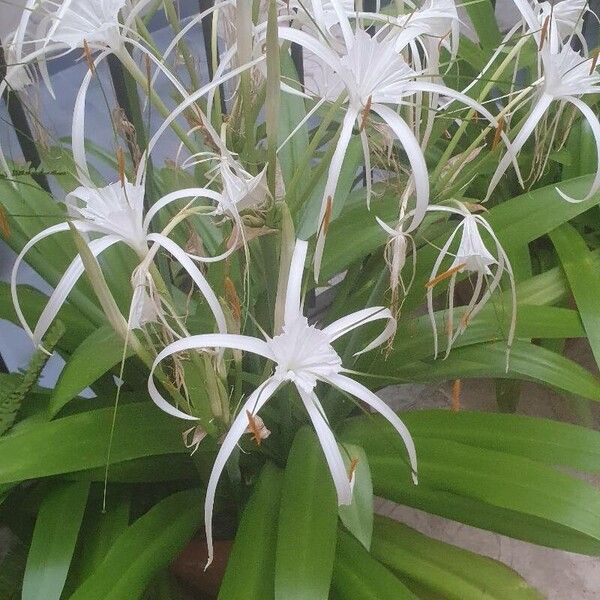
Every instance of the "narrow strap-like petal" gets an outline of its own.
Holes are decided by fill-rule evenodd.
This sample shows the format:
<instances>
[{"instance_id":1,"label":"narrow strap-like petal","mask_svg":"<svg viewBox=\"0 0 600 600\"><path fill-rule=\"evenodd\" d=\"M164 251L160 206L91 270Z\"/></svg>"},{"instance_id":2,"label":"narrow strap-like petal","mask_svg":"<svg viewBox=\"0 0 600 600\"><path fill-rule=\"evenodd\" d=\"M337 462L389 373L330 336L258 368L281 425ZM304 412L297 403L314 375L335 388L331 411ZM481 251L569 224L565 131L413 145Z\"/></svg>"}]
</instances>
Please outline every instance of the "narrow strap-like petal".
<instances>
[{"instance_id":1,"label":"narrow strap-like petal","mask_svg":"<svg viewBox=\"0 0 600 600\"><path fill-rule=\"evenodd\" d=\"M405 232L409 233L415 229L421 222L425 215L429 200L429 181L428 172L424 157L419 143L410 128L399 115L390 108L381 104L373 104L371 109L379 115L393 131L403 147L411 165L416 194L416 204L411 221Z\"/></svg>"},{"instance_id":2,"label":"narrow strap-like petal","mask_svg":"<svg viewBox=\"0 0 600 600\"><path fill-rule=\"evenodd\" d=\"M488 200L494 190L516 155L517 155L525 144L548 109L553 99L550 95L544 93L540 98L534 107L511 145L511 151L507 151L500 162L491 180L487 191L485 200Z\"/></svg>"},{"instance_id":3,"label":"narrow strap-like petal","mask_svg":"<svg viewBox=\"0 0 600 600\"><path fill-rule=\"evenodd\" d=\"M276 391L281 382L273 378L269 378L254 391L242 407L225 437L214 462L207 487L205 501L205 528L208 551L208 559L205 569L211 564L213 559L213 545L212 522L214 503L218 481L226 465L228 459L248 426L248 412L254 416L264 405Z\"/></svg>"},{"instance_id":4,"label":"narrow strap-like petal","mask_svg":"<svg viewBox=\"0 0 600 600\"><path fill-rule=\"evenodd\" d=\"M302 31L288 27L280 27L278 30L278 37L295 43L310 51L314 55L336 71L338 70L340 63L338 55L326 46L310 35Z\"/></svg>"},{"instance_id":5,"label":"narrow strap-like petal","mask_svg":"<svg viewBox=\"0 0 600 600\"><path fill-rule=\"evenodd\" d=\"M339 138L329 166L328 175L324 191L319 217L317 224L318 229L316 246L314 257L314 274L315 282L318 282L324 249L325 241L327 232L325 220L328 210L332 211L333 202L339 178L352 133L353 128L359 111L351 105L348 109L344 117Z\"/></svg>"},{"instance_id":6,"label":"narrow strap-like petal","mask_svg":"<svg viewBox=\"0 0 600 600\"><path fill-rule=\"evenodd\" d=\"M159 363L169 356L184 351L217 348L223 349L227 348L246 351L274 360L273 356L267 343L262 340L248 336L233 334L200 334L178 340L168 345L159 353L154 361L148 380L148 388L150 396L157 406L170 415L187 420L197 420L197 418L178 409L171 404L160 394L154 381L154 373Z\"/></svg>"},{"instance_id":7,"label":"narrow strap-like petal","mask_svg":"<svg viewBox=\"0 0 600 600\"><path fill-rule=\"evenodd\" d=\"M500 127L498 120L480 103L466 95L445 86L434 83L418 81L420 82L406 84L406 90L411 89L424 91L449 97L480 113L496 128ZM507 149L507 154L511 159L520 183L523 187L523 182L518 163L516 151L512 148L510 140L502 128L500 130L500 136Z\"/></svg>"},{"instance_id":8,"label":"narrow strap-like petal","mask_svg":"<svg viewBox=\"0 0 600 600\"><path fill-rule=\"evenodd\" d=\"M40 316L32 335L34 344L37 346L41 343L43 337L62 306L65 302L67 297L83 273L84 267L81 257L78 255L69 266L54 290ZM95 257L116 243L122 241L121 237L114 235L108 235L101 238L91 241L88 245L91 252Z\"/></svg>"},{"instance_id":9,"label":"narrow strap-like petal","mask_svg":"<svg viewBox=\"0 0 600 600\"><path fill-rule=\"evenodd\" d=\"M417 462L416 451L412 437L406 426L391 408L382 400L367 388L358 382L343 375L335 375L327 379L330 383L339 389L352 395L369 405L387 419L400 435L407 450L412 470L412 477L415 484L418 484L417 473Z\"/></svg>"},{"instance_id":10,"label":"narrow strap-like petal","mask_svg":"<svg viewBox=\"0 0 600 600\"><path fill-rule=\"evenodd\" d=\"M143 222L143 228L145 232L147 232L151 221L156 214L163 208L176 201L185 198L208 198L217 202L221 199L221 194L207 188L188 188L186 189L178 190L165 195L152 205L147 212Z\"/></svg>"},{"instance_id":11,"label":"narrow strap-like petal","mask_svg":"<svg viewBox=\"0 0 600 600\"><path fill-rule=\"evenodd\" d=\"M308 246L308 242L298 239L295 245L290 265L285 301L284 316L284 324L288 323L301 314L301 287Z\"/></svg>"},{"instance_id":12,"label":"narrow strap-like petal","mask_svg":"<svg viewBox=\"0 0 600 600\"><path fill-rule=\"evenodd\" d=\"M188 96L166 117L149 142L145 154L149 155L162 135L171 124L187 109L211 89L217 87L232 78L260 63L266 56L261 56L247 64L237 68L203 86Z\"/></svg>"},{"instance_id":13,"label":"narrow strap-like petal","mask_svg":"<svg viewBox=\"0 0 600 600\"><path fill-rule=\"evenodd\" d=\"M574 203L582 202L591 198L600 188L600 123L596 114L591 108L580 99L573 97L565 97L564 100L574 105L582 114L589 124L595 142L597 155L597 167L594 179L590 189L584 198L576 199L569 196L557 187L556 190L562 198L569 202Z\"/></svg>"},{"instance_id":14,"label":"narrow strap-like petal","mask_svg":"<svg viewBox=\"0 0 600 600\"><path fill-rule=\"evenodd\" d=\"M379 306L363 309L341 318L335 321L323 329L323 330L330 338L333 341L362 326L375 321L384 319L388 321L383 332L363 349L355 354L355 356L369 351L379 346L387 341L393 334L396 328L396 322L389 308Z\"/></svg>"},{"instance_id":15,"label":"narrow strap-like petal","mask_svg":"<svg viewBox=\"0 0 600 600\"><path fill-rule=\"evenodd\" d=\"M297 387L313 425L324 454L336 489L338 502L339 505L349 505L352 501L352 485L336 440L330 426L325 417L323 409L318 399L314 393L308 393Z\"/></svg>"},{"instance_id":16,"label":"narrow strap-like petal","mask_svg":"<svg viewBox=\"0 0 600 600\"><path fill-rule=\"evenodd\" d=\"M173 241L165 236L157 233L152 233L147 236L147 240L155 242L167 250L178 261L180 265L190 276L206 300L216 320L219 332L223 333L227 333L227 328L225 316L217 297L204 276L184 250Z\"/></svg>"},{"instance_id":17,"label":"narrow strap-like petal","mask_svg":"<svg viewBox=\"0 0 600 600\"><path fill-rule=\"evenodd\" d=\"M50 227L40 232L28 241L19 254L14 262L11 274L11 293L14 309L21 325L30 337L33 337L33 333L26 321L18 300L17 287L18 269L24 257L32 247L40 241L59 232L63 232L69 230L69 223L61 223Z\"/></svg>"}]
</instances>

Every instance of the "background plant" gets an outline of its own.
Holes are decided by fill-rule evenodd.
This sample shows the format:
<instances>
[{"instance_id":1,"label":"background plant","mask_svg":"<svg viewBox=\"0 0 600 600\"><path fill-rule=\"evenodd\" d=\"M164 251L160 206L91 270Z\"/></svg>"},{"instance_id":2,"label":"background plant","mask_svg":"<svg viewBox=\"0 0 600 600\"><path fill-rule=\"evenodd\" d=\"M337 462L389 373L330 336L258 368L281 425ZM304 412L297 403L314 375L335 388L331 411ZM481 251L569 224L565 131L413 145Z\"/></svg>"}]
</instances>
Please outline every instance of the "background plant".
<instances>
[{"instance_id":1,"label":"background plant","mask_svg":"<svg viewBox=\"0 0 600 600\"><path fill-rule=\"evenodd\" d=\"M317 285L328 285L331 301L317 314L321 328L365 307L389 307L398 320L393 341L386 349L354 356L382 331L369 323L333 346L355 378L374 391L393 383L497 377L499 409L512 414L520 399L519 380L533 380L579 398L582 412L600 398L598 378L564 356L564 339L586 337L598 361L598 196L595 187L597 133L587 111L596 111L595 87L581 100L552 102L518 155L518 167L491 187L501 156L520 149L516 139L529 120L545 65L574 31L578 37L587 3L563 1L575 14L565 35L556 36L561 12L545 12L547 5L520 3L526 21L504 37L497 29L489 1L466 5L481 42L458 35L451 2L428 2L423 9L363 6L358 16L346 3L217 3L186 23L179 20L175 4L100 2L91 7L106 26L89 31L79 18L90 2L70 2L60 19L54 3L38 4L6 47L5 85L12 102L28 93L26 85L50 85L44 66L69 49L82 56L88 67L77 98L71 141L38 143L23 150L40 172L16 176L22 166L5 157L0 190L3 237L18 252L41 231L65 221L68 226L37 243L25 258L54 288L71 292L49 300L31 288L17 286L17 295L26 323L60 321L41 343L46 352L54 348L68 361L54 390L34 386L44 354L38 350L27 373L2 376L0 459L1 511L18 540L2 565L7 597L87 598L177 597L177 586L167 573L170 560L202 524L202 501L220 440L240 413L239 406L271 374L270 362L238 351L186 353L158 368L158 387L172 405L197 421L191 431L148 399L147 376L157 354L175 340L221 332L258 338L277 336L284 319L285 292L296 238L309 241L310 254L303 282L306 312L318 318L311 300ZM334 388L316 388L354 487L352 505L339 507L319 441L292 386L284 387L257 417L250 410L249 429L229 459L215 506L217 537L236 537L220 598L480 598L484 586L499 598L536 597L536 593L506 567L436 541L373 514L373 494L486 529L547 546L593 555L599 554L599 492L563 469L597 473L600 438L591 429L510 414L422 411L401 414L417 448L419 486L414 486L404 447L393 429ZM383 93L378 79L370 95L353 98L355 80L346 72L341 89L331 71L357 67L346 57L354 35L366 49L386 40L414 71ZM102 88L115 146L101 150L86 142L85 97L90 85ZM112 186L141 188L137 205L129 193L116 215L102 195L91 216L68 199ZM146 26L155 11L164 13L174 35L170 48L157 50ZM151 161L162 134L180 140L180 153L166 166ZM208 79L185 42L202 30L209 51ZM338 54L310 72L312 38ZM0 317L19 322L8 284L0 287ZM469 218L486 222L466 253L460 250ZM598 55L591 46L580 55L588 77L595 73ZM136 245L127 235L150 213L156 216ZM170 79L173 97L161 97L153 90L157 76ZM102 216L125 232L80 226ZM126 242L101 251L99 232ZM517 322L512 341L512 279L516 290ZM82 278L63 279L74 257ZM77 396L89 385L97 395L91 402ZM346 9L350 31L339 31ZM33 30L49 42L35 46ZM429 294L431 314L420 316ZM497 278L483 268L498 263ZM147 124L158 113L158 130ZM108 165L109 181L99 174Z\"/></svg>"}]
</instances>

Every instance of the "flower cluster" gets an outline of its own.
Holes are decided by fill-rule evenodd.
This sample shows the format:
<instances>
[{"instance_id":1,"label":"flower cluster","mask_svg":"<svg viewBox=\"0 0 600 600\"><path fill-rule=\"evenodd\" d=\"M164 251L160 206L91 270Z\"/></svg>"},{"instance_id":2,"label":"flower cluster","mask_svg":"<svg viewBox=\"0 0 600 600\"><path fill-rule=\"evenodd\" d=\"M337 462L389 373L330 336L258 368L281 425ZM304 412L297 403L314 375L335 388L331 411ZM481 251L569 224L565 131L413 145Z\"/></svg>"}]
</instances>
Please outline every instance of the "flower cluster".
<instances>
[{"instance_id":1,"label":"flower cluster","mask_svg":"<svg viewBox=\"0 0 600 600\"><path fill-rule=\"evenodd\" d=\"M9 67L0 90L16 90L42 79L54 96L47 62L75 51L88 65L75 101L72 124L72 156L79 185L65 196L65 220L39 232L24 244L13 267L11 286L16 313L37 346L85 271L85 257L76 255L63 273L35 325L28 323L19 303L17 281L20 265L30 251L46 238L72 231L83 238L101 269L110 248L120 247L131 268L125 312L129 336L142 336L153 354L148 389L153 402L168 414L200 424L185 432L185 444L197 448L207 434L224 434L208 483L204 513L211 562L212 558L212 518L217 482L245 433L252 433L257 445L270 434L258 414L271 398L283 392L298 398L319 439L341 504L350 504L355 474L348 472L320 397L322 387L353 397L384 416L404 442L416 484L417 460L411 435L396 414L362 383L348 376L352 358L392 342L402 302L416 277L418 248L428 243L419 233L431 224L455 225L441 245L422 294L432 320L435 357L439 347L434 295L448 284L445 356L505 279L509 283L513 309L507 338L509 350L515 333L516 299L513 271L507 255L479 206L463 194L473 178L454 184L490 137L489 154L499 159L480 202L491 199L512 163L522 184L518 157L547 115L572 104L589 124L600 156L600 122L583 97L600 92L597 56L573 49L588 5L584 0L563 0L556 3L513 0L524 20L509 32L477 81L467 86L451 86L461 25L454 0L404 1L402 13L388 7L370 12L350 0L262 1L255 15L242 1L223 0L183 24L171 22L176 35L161 55L150 42L143 15L157 7L153 0L27 0L16 28L2 40ZM354 142L362 153L362 170L365 204L389 238L384 255L390 271L391 299L387 306L362 307L319 328L303 309L305 292L321 282L330 226L344 201L339 181ZM106 58L112 55L137 84L137 91L163 119L138 155L127 161L121 148L115 150L117 168L111 182L100 184L86 148L86 98ZM323 124L312 132L312 155L305 162L322 174L298 202L300 174L284 180L279 158L300 130L316 120ZM199 181L159 194L148 185L154 153L168 133L178 136L180 150L174 162L181 181ZM259 137L264 96L268 120L279 94L294 96L306 109L282 141L269 138L278 125L266 122L266 137ZM487 94L528 43L537 47L534 83L520 90L514 76L505 93L490 102ZM213 35L209 80L201 82L185 39L188 33L201 26L204 18L220 25ZM210 418L196 405L185 381L190 368L197 370L209 393ZM356 329L383 320L385 329L359 352L354 352ZM456 320L455 285L466 277L474 280L470 298ZM380 187L386 189L399 189L392 219L382 219ZM278 72L280 56L293 57L304 76L299 83ZM277 289L266 290L270 305L254 306L247 300L252 290L270 283ZM245 398L243 392L246 363L253 366L256 388ZM173 98L161 98L153 89L158 76L170 84ZM477 141L465 150L460 137L471 126ZM273 253L278 260L276 266L253 266ZM205 317L191 324L186 319L191 306ZM307 209L292 215L288 195ZM296 230L303 218L308 240L297 239ZM587 197L600 190L600 167ZM341 352L337 341L350 333L347 352ZM446 133L451 141L438 153L435 145ZM175 7L167 0L165 13L172 22ZM10 174L8 162L0 148L0 165ZM389 148L387 159L380 156L382 140ZM558 189L565 201L577 201ZM412 275L402 273L412 263Z\"/></svg>"}]
</instances>

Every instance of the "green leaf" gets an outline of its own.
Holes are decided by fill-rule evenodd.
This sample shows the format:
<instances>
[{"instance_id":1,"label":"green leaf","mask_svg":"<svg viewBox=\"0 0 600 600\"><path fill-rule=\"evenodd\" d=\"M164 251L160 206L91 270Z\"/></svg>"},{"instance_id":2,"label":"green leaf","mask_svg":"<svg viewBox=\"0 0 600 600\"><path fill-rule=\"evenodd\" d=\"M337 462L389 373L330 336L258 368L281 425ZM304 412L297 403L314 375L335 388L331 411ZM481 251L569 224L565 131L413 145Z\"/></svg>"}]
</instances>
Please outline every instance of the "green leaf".
<instances>
[{"instance_id":1,"label":"green leaf","mask_svg":"<svg viewBox=\"0 0 600 600\"><path fill-rule=\"evenodd\" d=\"M572 291L587 334L588 339L597 364L600 368L600 307L598 303L600 298L600 274L592 258L591 253L584 240L573 226L565 224L550 233L550 237L556 249L564 271Z\"/></svg>"},{"instance_id":2,"label":"green leaf","mask_svg":"<svg viewBox=\"0 0 600 600\"><path fill-rule=\"evenodd\" d=\"M524 457L549 465L566 467L590 473L600 473L600 432L583 427L551 420L518 415L464 411L457 412L435 409L405 412L400 415L415 439L449 440L470 446L488 449ZM397 437L384 418L368 416L349 419L344 424L345 435L359 443L369 440L370 448L382 454L388 449L393 448Z\"/></svg>"},{"instance_id":3,"label":"green leaf","mask_svg":"<svg viewBox=\"0 0 600 600\"><path fill-rule=\"evenodd\" d=\"M50 403L50 415L54 416L71 400L122 360L123 356L123 340L110 325L104 325L96 330L81 342L66 363L60 375L53 391ZM125 358L131 356L133 352L129 346L125 354Z\"/></svg>"},{"instance_id":4,"label":"green leaf","mask_svg":"<svg viewBox=\"0 0 600 600\"><path fill-rule=\"evenodd\" d=\"M349 506L342 505L338 507L338 513L341 520L344 525L368 551L370 547L373 528L373 489L367 457L363 449L356 445L346 444L343 448L342 456L349 471L352 466L352 461L355 461L355 479L352 502Z\"/></svg>"},{"instance_id":5,"label":"green leaf","mask_svg":"<svg viewBox=\"0 0 600 600\"><path fill-rule=\"evenodd\" d=\"M361 435L348 435L343 431L341 438L345 441L362 445L369 458L375 493L401 503L472 525L535 543L585 554L600 555L600 491L586 483L552 468L522 457L441 439L415 438L418 459L419 485L410 484L410 472L397 441L394 446L382 450L379 440L367 439Z\"/></svg>"},{"instance_id":6,"label":"green leaf","mask_svg":"<svg viewBox=\"0 0 600 600\"><path fill-rule=\"evenodd\" d=\"M309 145L308 127L305 123L294 134L278 153L278 159L285 184L289 184ZM278 138L278 144L281 145L306 115L306 111L303 98L282 91L280 96ZM289 53L285 52L281 54L281 74L286 84L294 86L292 82L298 81L298 77Z\"/></svg>"},{"instance_id":7,"label":"green leaf","mask_svg":"<svg viewBox=\"0 0 600 600\"><path fill-rule=\"evenodd\" d=\"M112 408L88 411L45 423L35 423L14 433L0 438L0 483L7 483L106 466L106 452L110 436L113 413ZM185 452L181 437L181 425L149 402L137 402L120 406L117 413L111 456L111 464L143 457ZM204 442L199 449L213 451L214 445Z\"/></svg>"},{"instance_id":8,"label":"green leaf","mask_svg":"<svg viewBox=\"0 0 600 600\"><path fill-rule=\"evenodd\" d=\"M106 510L100 513L94 510L89 510L84 523L84 552L81 552L77 565L77 580L81 582L91 576L101 563L109 550L119 537L127 528L129 524L130 500L128 490L120 490L113 494L109 488Z\"/></svg>"},{"instance_id":9,"label":"green leaf","mask_svg":"<svg viewBox=\"0 0 600 600\"><path fill-rule=\"evenodd\" d=\"M506 368L506 343L500 342L479 344L453 349L447 359L402 365L398 367L388 361L374 360L369 367L361 370L382 376L381 386L387 383L415 381L447 380L461 378L490 377L531 380L595 401L600 401L600 381L585 369L573 361L539 346L519 341L514 343L511 350L508 372Z\"/></svg>"},{"instance_id":10,"label":"green leaf","mask_svg":"<svg viewBox=\"0 0 600 600\"><path fill-rule=\"evenodd\" d=\"M529 586L521 576L511 569L499 562L430 538L392 519L376 516L375 520L372 550L372 555L397 574L417 582L427 589L440 594L449 600L479 600L483 598L487 600L541 600L542 595Z\"/></svg>"},{"instance_id":11,"label":"green leaf","mask_svg":"<svg viewBox=\"0 0 600 600\"><path fill-rule=\"evenodd\" d=\"M89 483L83 482L57 483L48 493L43 500L37 516L24 576L22 600L59 600L68 574L85 508L89 490Z\"/></svg>"},{"instance_id":12,"label":"green leaf","mask_svg":"<svg viewBox=\"0 0 600 600\"><path fill-rule=\"evenodd\" d=\"M325 280L347 269L352 264L386 243L387 237L375 219L376 215L393 225L397 219L397 206L394 193L384 186L374 186L374 192L380 196L374 198L371 211L366 208L366 191L362 189L352 193L346 202L342 215L331 223L322 266L322 278ZM559 196L553 184L518 196L494 206L485 216L508 253L515 247L521 247L544 235L592 207L597 205L600 199L600 193L583 202L569 203ZM447 240L447 235L433 240L418 250L418 263L417 274L406 309L420 303L424 295L424 286L430 275L432 265L439 252L437 248ZM561 190L574 198L584 197L591 185L593 177L588 175L561 182Z\"/></svg>"},{"instance_id":13,"label":"green leaf","mask_svg":"<svg viewBox=\"0 0 600 600\"><path fill-rule=\"evenodd\" d=\"M277 537L275 578L275 600L328 599L335 549L337 522L337 506L335 490L318 439L311 428L303 427L296 435L289 454L284 479Z\"/></svg>"},{"instance_id":14,"label":"green leaf","mask_svg":"<svg viewBox=\"0 0 600 600\"><path fill-rule=\"evenodd\" d=\"M577 312L569 309L555 307L523 305L519 307L516 332L516 337L531 338L571 338L584 337L585 333ZM396 365L422 359L432 357L434 346L432 329L429 316L425 315L402 322L396 333L397 342L389 354L385 363L391 372ZM452 348L456 348L493 341L502 341L506 339L511 313L494 304L488 305L472 320L464 333L458 337ZM443 331L443 325L446 321L448 310L441 310L434 314L439 332ZM360 364L365 365L380 361L379 357L365 357ZM445 351L445 336L440 335L440 353ZM461 315L461 308L455 308L455 315Z\"/></svg>"},{"instance_id":15,"label":"green leaf","mask_svg":"<svg viewBox=\"0 0 600 600\"><path fill-rule=\"evenodd\" d=\"M369 554L360 543L341 529L338 533L337 547L332 582L332 590L337 598L344 600L418 600L415 595L389 570ZM311 596L305 596L308 600Z\"/></svg>"},{"instance_id":16,"label":"green leaf","mask_svg":"<svg viewBox=\"0 0 600 600\"><path fill-rule=\"evenodd\" d=\"M135 600L141 597L147 585L158 571L168 565L191 537L201 523L202 507L202 495L196 490L187 490L169 496L157 504L125 530L117 539L93 574L83 583L71 597L71 600Z\"/></svg>"},{"instance_id":17,"label":"green leaf","mask_svg":"<svg viewBox=\"0 0 600 600\"><path fill-rule=\"evenodd\" d=\"M480 44L484 50L495 50L500 44L502 38L495 15L494 6L491 0L477 0L474 2L466 2L464 5L479 39Z\"/></svg>"},{"instance_id":18,"label":"green leaf","mask_svg":"<svg viewBox=\"0 0 600 600\"><path fill-rule=\"evenodd\" d=\"M274 597L275 548L277 541L277 519L280 506L281 489L283 481L283 472L271 463L267 463L263 468L252 495L245 508L241 519L220 591L218 600L261 600Z\"/></svg>"},{"instance_id":19,"label":"green leaf","mask_svg":"<svg viewBox=\"0 0 600 600\"><path fill-rule=\"evenodd\" d=\"M63 304L56 318L64 324L66 329L65 333L58 343L56 348L71 352L80 342L84 338L94 330L94 325L76 309L68 304ZM47 302L48 297L34 288L26 285L17 285L17 291L20 305L25 317L30 324L36 322ZM10 291L10 284L0 281L0 318L20 326L20 322L15 313Z\"/></svg>"}]
</instances>

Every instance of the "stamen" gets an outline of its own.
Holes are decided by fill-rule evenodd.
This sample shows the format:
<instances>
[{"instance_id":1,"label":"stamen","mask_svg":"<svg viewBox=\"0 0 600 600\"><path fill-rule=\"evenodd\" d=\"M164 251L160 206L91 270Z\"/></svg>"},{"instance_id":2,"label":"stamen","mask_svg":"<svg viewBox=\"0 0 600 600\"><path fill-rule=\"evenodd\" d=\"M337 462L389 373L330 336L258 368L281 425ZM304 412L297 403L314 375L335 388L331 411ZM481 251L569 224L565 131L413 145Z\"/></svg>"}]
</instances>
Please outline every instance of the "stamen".
<instances>
[{"instance_id":1,"label":"stamen","mask_svg":"<svg viewBox=\"0 0 600 600\"><path fill-rule=\"evenodd\" d=\"M550 15L548 15L544 21L541 31L541 38L539 47L539 51L541 52L544 46L544 44L548 36L548 33L550 21Z\"/></svg>"},{"instance_id":2,"label":"stamen","mask_svg":"<svg viewBox=\"0 0 600 600\"><path fill-rule=\"evenodd\" d=\"M95 73L95 68L92 56L87 40L84 39L83 41L84 57L88 66L89 70L93 73Z\"/></svg>"},{"instance_id":3,"label":"stamen","mask_svg":"<svg viewBox=\"0 0 600 600\"><path fill-rule=\"evenodd\" d=\"M0 206L0 231L4 239L8 239L11 235L10 227L9 225L7 216L2 206Z\"/></svg>"},{"instance_id":4,"label":"stamen","mask_svg":"<svg viewBox=\"0 0 600 600\"><path fill-rule=\"evenodd\" d=\"M119 179L121 183L122 187L125 187L125 158L123 150L120 146L116 152L116 156L118 169Z\"/></svg>"},{"instance_id":5,"label":"stamen","mask_svg":"<svg viewBox=\"0 0 600 600\"><path fill-rule=\"evenodd\" d=\"M225 279L224 284L226 300L231 311L232 315L236 322L240 322L241 318L241 304L234 284L230 277L226 275Z\"/></svg>"},{"instance_id":6,"label":"stamen","mask_svg":"<svg viewBox=\"0 0 600 600\"><path fill-rule=\"evenodd\" d=\"M458 412L462 406L460 401L461 397L461 379L455 379L452 385L452 397L451 410L454 412Z\"/></svg>"},{"instance_id":7,"label":"stamen","mask_svg":"<svg viewBox=\"0 0 600 600\"><path fill-rule=\"evenodd\" d=\"M246 410L246 412L249 424L248 427L257 446L261 446L263 436L261 435L263 427L258 423L256 418L250 411Z\"/></svg>"},{"instance_id":8,"label":"stamen","mask_svg":"<svg viewBox=\"0 0 600 600\"><path fill-rule=\"evenodd\" d=\"M350 463L348 475L350 482L353 479L359 460L358 458L352 458Z\"/></svg>"},{"instance_id":9,"label":"stamen","mask_svg":"<svg viewBox=\"0 0 600 600\"><path fill-rule=\"evenodd\" d=\"M362 132L366 126L372 103L372 96L369 96L365 105L361 113L361 122L359 128L359 132Z\"/></svg>"},{"instance_id":10,"label":"stamen","mask_svg":"<svg viewBox=\"0 0 600 600\"><path fill-rule=\"evenodd\" d=\"M325 236L328 232L332 214L332 206L333 200L331 195L327 197L325 212L319 229L319 233L323 233Z\"/></svg>"},{"instance_id":11,"label":"stamen","mask_svg":"<svg viewBox=\"0 0 600 600\"><path fill-rule=\"evenodd\" d=\"M592 61L590 71L589 75L590 73L591 76L594 72L598 64L598 62L600 55L600 48L597 48L592 54Z\"/></svg>"},{"instance_id":12,"label":"stamen","mask_svg":"<svg viewBox=\"0 0 600 600\"><path fill-rule=\"evenodd\" d=\"M425 285L426 288L431 288L443 281L449 278L456 273L463 269L466 265L466 263L461 263L451 268L427 282Z\"/></svg>"},{"instance_id":13,"label":"stamen","mask_svg":"<svg viewBox=\"0 0 600 600\"><path fill-rule=\"evenodd\" d=\"M501 138L501 136L505 129L505 120L504 116L501 116L498 122L495 132L491 148L492 151L495 150L499 143Z\"/></svg>"}]
</instances>

